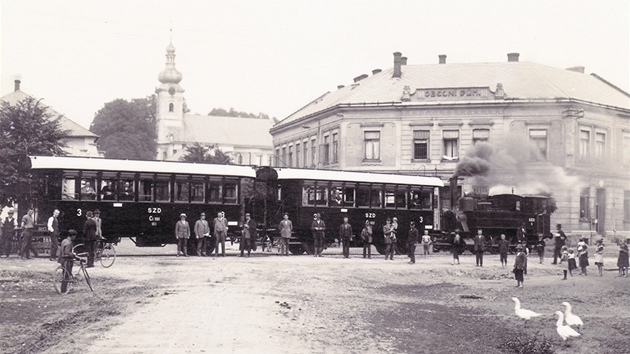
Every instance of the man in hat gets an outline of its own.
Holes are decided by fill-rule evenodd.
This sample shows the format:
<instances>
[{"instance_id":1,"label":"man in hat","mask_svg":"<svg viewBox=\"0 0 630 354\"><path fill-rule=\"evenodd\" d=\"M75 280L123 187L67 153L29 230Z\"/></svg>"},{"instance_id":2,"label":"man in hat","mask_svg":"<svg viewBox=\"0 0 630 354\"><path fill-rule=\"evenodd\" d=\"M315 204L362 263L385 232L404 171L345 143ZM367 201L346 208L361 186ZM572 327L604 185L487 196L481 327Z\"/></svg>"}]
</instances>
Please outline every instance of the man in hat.
<instances>
[{"instance_id":1,"label":"man in hat","mask_svg":"<svg viewBox=\"0 0 630 354\"><path fill-rule=\"evenodd\" d=\"M339 229L339 237L342 243L342 253L345 258L349 258L349 249L351 240L353 236L352 226L348 223L348 218L347 216L343 218L343 222Z\"/></svg>"},{"instance_id":2,"label":"man in hat","mask_svg":"<svg viewBox=\"0 0 630 354\"><path fill-rule=\"evenodd\" d=\"M210 230L208 222L207 222L205 213L201 212L200 219L196 221L194 229L195 236L197 240L197 256L207 256L207 244L206 242L209 235Z\"/></svg>"},{"instance_id":3,"label":"man in hat","mask_svg":"<svg viewBox=\"0 0 630 354\"><path fill-rule=\"evenodd\" d=\"M515 279L517 280L517 287L523 287L524 277L524 270L526 266L526 257L523 251L523 247L520 243L516 247L517 253L515 259L514 267L513 271L515 275Z\"/></svg>"},{"instance_id":4,"label":"man in hat","mask_svg":"<svg viewBox=\"0 0 630 354\"><path fill-rule=\"evenodd\" d=\"M418 243L419 233L418 229L416 228L415 221L410 221L410 227L407 240L408 254L408 255L410 259L409 264L415 264L415 254L416 244ZM425 231L425 234L428 235L428 231Z\"/></svg>"},{"instance_id":5,"label":"man in hat","mask_svg":"<svg viewBox=\"0 0 630 354\"><path fill-rule=\"evenodd\" d=\"M101 241L105 240L105 239L102 234L102 219L100 218L100 214L101 214L99 209L95 209L93 213L94 215L93 219L96 223L97 224L96 235L97 239Z\"/></svg>"},{"instance_id":6,"label":"man in hat","mask_svg":"<svg viewBox=\"0 0 630 354\"><path fill-rule=\"evenodd\" d=\"M249 257L257 237L257 225L255 221L251 217L250 213L245 213L245 221L243 227L240 248L240 253L241 251L240 257L244 257L244 251L247 251L247 257Z\"/></svg>"},{"instance_id":7,"label":"man in hat","mask_svg":"<svg viewBox=\"0 0 630 354\"><path fill-rule=\"evenodd\" d=\"M2 229L0 235L0 249L4 255L8 258L11 252L11 243L13 238L15 234L15 230L17 227L17 221L14 216L14 212L12 209L8 211L8 215L5 219L2 224Z\"/></svg>"},{"instance_id":8,"label":"man in hat","mask_svg":"<svg viewBox=\"0 0 630 354\"><path fill-rule=\"evenodd\" d=\"M93 211L86 211L86 220L83 227L83 234L85 247L88 254L87 267L89 268L94 266L95 250L95 243L97 239L96 232L97 226L96 222L93 218Z\"/></svg>"},{"instance_id":9,"label":"man in hat","mask_svg":"<svg viewBox=\"0 0 630 354\"><path fill-rule=\"evenodd\" d=\"M36 258L38 256L37 252L32 244L32 240L34 227L34 210L31 206L28 210L27 214L23 216L21 224L22 236L21 259L30 259L30 253L32 252Z\"/></svg>"},{"instance_id":10,"label":"man in hat","mask_svg":"<svg viewBox=\"0 0 630 354\"><path fill-rule=\"evenodd\" d=\"M47 225L47 229L49 234L51 245L50 250L49 261L58 261L58 257L59 235L59 228L58 217L60 213L59 209L55 209L52 216L48 220Z\"/></svg>"},{"instance_id":11,"label":"man in hat","mask_svg":"<svg viewBox=\"0 0 630 354\"><path fill-rule=\"evenodd\" d=\"M473 249L476 257L476 266L483 267L483 256L485 249L485 238L483 234L483 230L479 229L478 228L477 233L477 234L474 239Z\"/></svg>"},{"instance_id":12,"label":"man in hat","mask_svg":"<svg viewBox=\"0 0 630 354\"><path fill-rule=\"evenodd\" d=\"M324 238L326 226L324 221L320 217L320 213L315 213L313 216L314 219L311 226L312 233L314 241L314 245L315 257L320 257L323 250Z\"/></svg>"},{"instance_id":13,"label":"man in hat","mask_svg":"<svg viewBox=\"0 0 630 354\"><path fill-rule=\"evenodd\" d=\"M552 264L557 264L557 259L562 257L561 252L562 247L565 245L567 237L565 233L563 232L561 223L556 225L557 231L557 232L554 236L555 245L554 248L554 258Z\"/></svg>"},{"instance_id":14,"label":"man in hat","mask_svg":"<svg viewBox=\"0 0 630 354\"><path fill-rule=\"evenodd\" d=\"M187 241L190 236L190 229L188 221L186 219L187 217L185 213L180 213L180 220L176 224L175 233L178 243L177 255L179 258L180 252L186 257L188 257L187 250Z\"/></svg>"},{"instance_id":15,"label":"man in hat","mask_svg":"<svg viewBox=\"0 0 630 354\"><path fill-rule=\"evenodd\" d=\"M226 237L228 229L228 222L223 211L217 213L217 217L213 219L213 224L215 240L215 257L218 256L219 248L220 244L222 248L222 256L225 256L225 245Z\"/></svg>"}]
</instances>

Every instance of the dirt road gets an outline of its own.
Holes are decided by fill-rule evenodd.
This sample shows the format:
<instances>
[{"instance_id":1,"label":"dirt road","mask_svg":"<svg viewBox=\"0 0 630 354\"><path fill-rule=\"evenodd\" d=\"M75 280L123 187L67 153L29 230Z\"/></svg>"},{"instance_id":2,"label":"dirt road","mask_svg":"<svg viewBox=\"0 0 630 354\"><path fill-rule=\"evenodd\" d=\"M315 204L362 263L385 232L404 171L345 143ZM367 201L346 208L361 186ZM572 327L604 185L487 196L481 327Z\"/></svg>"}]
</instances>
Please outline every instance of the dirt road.
<instances>
[{"instance_id":1,"label":"dirt road","mask_svg":"<svg viewBox=\"0 0 630 354\"><path fill-rule=\"evenodd\" d=\"M97 296L82 288L60 299L45 280L38 281L52 265L44 260L25 262L1 259L0 279L31 276L34 284L23 283L23 290L17 292L10 286L2 291L2 319L19 305L40 316L31 316L28 324L12 318L0 324L0 347L2 352L89 353L443 353L509 353L505 343L515 338L547 340L555 353L630 353L630 278L615 278L616 272L606 272L604 277L578 276L560 282L561 267L531 261L524 288L517 288L509 270L501 268L497 256L487 255L483 269L474 266L474 256L463 256L461 265L451 265L449 255L432 255L426 259L419 256L416 265L409 265L405 256L387 262L379 255L370 260L360 258L355 248L350 259L342 259L340 249L330 248L322 259L308 256L284 257L258 252L249 258L240 258L232 251L227 258L211 258L162 256L121 256L112 268L92 268L91 273L97 288ZM556 333L554 312L567 299L586 323L582 337L565 349ZM518 296L525 307L545 314L526 326L514 314L511 296ZM19 331L30 335L10 335ZM607 264L614 264L614 259L606 259Z\"/></svg>"}]
</instances>

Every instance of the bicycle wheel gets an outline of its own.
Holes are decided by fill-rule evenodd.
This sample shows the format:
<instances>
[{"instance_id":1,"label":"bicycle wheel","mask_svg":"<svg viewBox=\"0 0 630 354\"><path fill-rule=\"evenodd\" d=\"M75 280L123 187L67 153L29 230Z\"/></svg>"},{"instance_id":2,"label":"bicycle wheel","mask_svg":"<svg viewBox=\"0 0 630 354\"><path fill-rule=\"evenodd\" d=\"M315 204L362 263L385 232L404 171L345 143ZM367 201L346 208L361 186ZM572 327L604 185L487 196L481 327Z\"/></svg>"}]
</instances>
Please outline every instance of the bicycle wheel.
<instances>
[{"instance_id":1,"label":"bicycle wheel","mask_svg":"<svg viewBox=\"0 0 630 354\"><path fill-rule=\"evenodd\" d=\"M59 294L64 295L70 291L74 284L73 280L72 275L68 275L60 264L54 271L53 276L53 282L55 289ZM65 287L63 286L65 281Z\"/></svg>"},{"instance_id":2,"label":"bicycle wheel","mask_svg":"<svg viewBox=\"0 0 630 354\"><path fill-rule=\"evenodd\" d=\"M103 248L101 252L100 262L103 267L107 268L111 267L114 263L116 258L116 251L113 245L111 244L106 244Z\"/></svg>"},{"instance_id":3,"label":"bicycle wheel","mask_svg":"<svg viewBox=\"0 0 630 354\"><path fill-rule=\"evenodd\" d=\"M83 272L84 279L87 285L91 291L95 291L94 290L92 286L90 277L85 266L82 266L81 268L82 274Z\"/></svg>"}]
</instances>

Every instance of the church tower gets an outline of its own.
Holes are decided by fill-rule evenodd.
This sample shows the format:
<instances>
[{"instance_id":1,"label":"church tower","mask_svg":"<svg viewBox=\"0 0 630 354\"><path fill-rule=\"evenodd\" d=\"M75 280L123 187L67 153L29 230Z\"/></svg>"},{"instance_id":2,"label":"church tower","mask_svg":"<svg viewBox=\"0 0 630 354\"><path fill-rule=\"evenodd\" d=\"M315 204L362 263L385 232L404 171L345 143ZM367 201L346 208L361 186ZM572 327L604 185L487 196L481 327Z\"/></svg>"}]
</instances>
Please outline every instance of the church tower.
<instances>
[{"instance_id":1,"label":"church tower","mask_svg":"<svg viewBox=\"0 0 630 354\"><path fill-rule=\"evenodd\" d=\"M157 112L156 117L157 139L157 160L164 160L179 150L183 137L184 99L183 94L184 90L179 84L182 79L182 75L175 67L175 48L171 42L166 49L166 64L164 70L161 71L157 79L162 83L156 90L157 98Z\"/></svg>"}]
</instances>

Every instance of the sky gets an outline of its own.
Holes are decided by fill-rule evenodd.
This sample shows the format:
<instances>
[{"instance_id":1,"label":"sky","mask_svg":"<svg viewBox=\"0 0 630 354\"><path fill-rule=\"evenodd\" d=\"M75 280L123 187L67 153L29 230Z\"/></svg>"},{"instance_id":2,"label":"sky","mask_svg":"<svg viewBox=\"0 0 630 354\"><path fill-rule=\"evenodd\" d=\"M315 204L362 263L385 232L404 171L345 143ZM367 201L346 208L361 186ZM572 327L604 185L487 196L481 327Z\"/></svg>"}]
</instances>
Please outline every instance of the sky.
<instances>
[{"instance_id":1,"label":"sky","mask_svg":"<svg viewBox=\"0 0 630 354\"><path fill-rule=\"evenodd\" d=\"M399 51L408 58L408 65L438 63L438 54L447 54L447 63L505 62L509 52L520 52L520 60L562 68L583 65L587 74L595 73L627 92L630 86L630 0L594 1L569 0L551 1L452 1L424 1L324 0L312 1L268 0L174 1L0 0L0 94L11 93L16 78L21 79L21 90L87 128L104 104L118 98L126 99L141 98L152 94L159 85L157 78L165 63L165 50L171 39L176 49L176 67L183 75L182 85L187 104L192 113L205 114L216 107L256 113L262 112L281 120L340 84L349 85L353 78L377 68L385 69L393 66L393 52Z\"/></svg>"}]
</instances>

